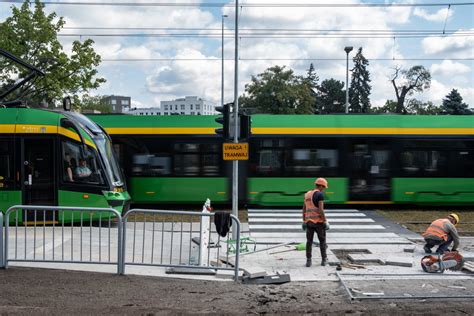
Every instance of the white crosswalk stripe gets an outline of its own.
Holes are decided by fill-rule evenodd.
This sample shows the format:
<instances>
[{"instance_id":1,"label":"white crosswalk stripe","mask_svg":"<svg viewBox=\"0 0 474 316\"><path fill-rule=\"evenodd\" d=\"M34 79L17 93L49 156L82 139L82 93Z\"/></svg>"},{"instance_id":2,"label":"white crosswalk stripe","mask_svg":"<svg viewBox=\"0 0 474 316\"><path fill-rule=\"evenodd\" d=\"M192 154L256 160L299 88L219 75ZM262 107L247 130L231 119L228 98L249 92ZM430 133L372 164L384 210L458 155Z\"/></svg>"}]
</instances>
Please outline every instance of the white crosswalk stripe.
<instances>
[{"instance_id":1,"label":"white crosswalk stripe","mask_svg":"<svg viewBox=\"0 0 474 316\"><path fill-rule=\"evenodd\" d=\"M407 243L406 239L399 237L397 234L386 231L386 228L367 216L363 213L354 209L327 209L325 213L331 228L327 234L328 244L353 243L365 244L372 243L386 243L388 240L391 243ZM302 242L306 240L305 233L302 229L302 215L301 209L248 209L248 220L250 236L258 242L265 243Z\"/></svg>"}]
</instances>

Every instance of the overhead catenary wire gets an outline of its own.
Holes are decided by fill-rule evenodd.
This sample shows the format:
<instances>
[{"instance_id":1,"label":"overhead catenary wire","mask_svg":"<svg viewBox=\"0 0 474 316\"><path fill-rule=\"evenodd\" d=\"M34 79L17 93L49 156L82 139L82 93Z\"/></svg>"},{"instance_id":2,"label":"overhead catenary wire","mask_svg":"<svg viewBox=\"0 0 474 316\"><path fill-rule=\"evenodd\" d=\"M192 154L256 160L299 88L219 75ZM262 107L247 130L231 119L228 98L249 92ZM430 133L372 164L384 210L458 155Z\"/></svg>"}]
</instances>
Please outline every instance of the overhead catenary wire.
<instances>
[{"instance_id":1,"label":"overhead catenary wire","mask_svg":"<svg viewBox=\"0 0 474 316\"><path fill-rule=\"evenodd\" d=\"M223 59L215 57L217 58L118 58L114 59L108 58L101 59L102 62L148 62L171 61L206 61L219 62ZM239 61L345 61L345 58L270 58L239 58ZM446 60L459 61L470 61L474 60L474 57L470 58L395 58L366 58L370 61L442 61ZM234 58L224 58L225 61L234 61Z\"/></svg>"},{"instance_id":2,"label":"overhead catenary wire","mask_svg":"<svg viewBox=\"0 0 474 316\"><path fill-rule=\"evenodd\" d=\"M388 38L392 39L393 37L400 38L433 38L440 37L444 38L451 37L470 37L474 36L474 32L463 33L443 34L439 33L427 34L400 34L395 36L392 34L325 34L302 34L294 33L272 34L271 33L265 34L243 34L239 35L239 38L260 38L274 39L297 38L307 39L316 38L367 38L371 39ZM173 38L171 37L182 38L221 38L222 34L214 33L203 34L195 33L94 33L59 33L57 37L138 37L136 38L156 37ZM224 33L224 37L233 38L235 35L228 33Z\"/></svg>"},{"instance_id":3,"label":"overhead catenary wire","mask_svg":"<svg viewBox=\"0 0 474 316\"><path fill-rule=\"evenodd\" d=\"M240 4L239 7L249 7L278 8L282 7L289 8L308 8L312 7L319 8L338 8L377 7L439 7L451 5L452 6L467 6L474 5L474 2L448 2L416 3L334 3L256 3L250 3ZM128 2L94 1L39 1L45 5L63 5L86 6L121 6L144 7L234 7L234 3L218 2L137 2ZM11 3L23 3L25 0L2 0L2 2Z\"/></svg>"}]
</instances>

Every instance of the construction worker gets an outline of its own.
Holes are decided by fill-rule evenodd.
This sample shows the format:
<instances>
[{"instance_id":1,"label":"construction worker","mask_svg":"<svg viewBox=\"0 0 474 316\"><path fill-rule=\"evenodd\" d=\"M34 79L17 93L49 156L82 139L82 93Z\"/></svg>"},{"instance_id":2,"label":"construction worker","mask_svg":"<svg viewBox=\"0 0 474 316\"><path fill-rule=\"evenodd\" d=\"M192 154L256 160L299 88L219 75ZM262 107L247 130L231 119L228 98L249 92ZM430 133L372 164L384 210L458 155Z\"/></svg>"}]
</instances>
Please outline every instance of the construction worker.
<instances>
[{"instance_id":1,"label":"construction worker","mask_svg":"<svg viewBox=\"0 0 474 316\"><path fill-rule=\"evenodd\" d=\"M326 232L329 228L324 212L324 197L323 192L328 186L328 182L323 178L318 178L315 182L315 189L307 192L304 197L304 202L302 211L303 221L302 227L306 232L306 236L307 240L306 245L306 267L310 267L312 264L312 248L314 233L316 232L319 240L321 256L322 258L321 265L325 266L327 262L326 247L327 249L326 240Z\"/></svg>"},{"instance_id":2,"label":"construction worker","mask_svg":"<svg viewBox=\"0 0 474 316\"><path fill-rule=\"evenodd\" d=\"M431 224L427 229L422 235L426 242L424 249L426 253L432 253L431 248L438 244L438 247L435 253L442 254L447 251L451 243L454 242L452 249L452 251L456 251L459 245L459 236L457 230L455 226L459 223L459 217L456 213L451 213L445 218L435 220Z\"/></svg>"}]
</instances>

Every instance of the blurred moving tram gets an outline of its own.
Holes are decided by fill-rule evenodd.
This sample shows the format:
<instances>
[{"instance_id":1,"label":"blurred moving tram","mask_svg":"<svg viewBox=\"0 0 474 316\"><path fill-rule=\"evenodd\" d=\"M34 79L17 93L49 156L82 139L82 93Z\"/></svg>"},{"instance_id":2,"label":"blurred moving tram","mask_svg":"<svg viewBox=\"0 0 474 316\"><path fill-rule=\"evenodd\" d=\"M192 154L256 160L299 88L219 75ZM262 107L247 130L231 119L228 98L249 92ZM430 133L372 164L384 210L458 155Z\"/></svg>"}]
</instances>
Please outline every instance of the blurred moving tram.
<instances>
[{"instance_id":1,"label":"blurred moving tram","mask_svg":"<svg viewBox=\"0 0 474 316\"><path fill-rule=\"evenodd\" d=\"M266 206L301 206L303 194L313 187L314 177L326 177L331 185L326 192L327 202L333 204L363 204L468 205L474 203L474 118L470 116L413 116L391 115L253 115L249 147L249 160L239 162L239 201L243 204ZM214 116L141 116L119 115L90 115L91 119L103 127L110 135L128 181L132 202L139 204L196 204L208 197L215 203L229 204L231 197L231 162L222 160L222 138L213 132L218 126Z\"/></svg>"}]
</instances>

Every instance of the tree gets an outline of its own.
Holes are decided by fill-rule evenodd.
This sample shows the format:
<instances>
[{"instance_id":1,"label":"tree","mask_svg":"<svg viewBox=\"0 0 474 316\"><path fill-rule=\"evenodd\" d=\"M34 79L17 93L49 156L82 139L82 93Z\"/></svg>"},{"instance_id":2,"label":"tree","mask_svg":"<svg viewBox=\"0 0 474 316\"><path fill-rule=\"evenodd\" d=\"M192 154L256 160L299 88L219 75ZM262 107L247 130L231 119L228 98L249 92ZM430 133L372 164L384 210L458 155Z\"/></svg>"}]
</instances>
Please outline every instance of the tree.
<instances>
[{"instance_id":1,"label":"tree","mask_svg":"<svg viewBox=\"0 0 474 316\"><path fill-rule=\"evenodd\" d=\"M353 59L354 64L354 68L352 69L351 86L350 84L349 95L350 96L349 103L349 111L355 113L366 113L370 112L370 101L369 97L371 92L370 79L370 75L367 69L369 63L367 59L363 56L362 51L362 47L360 47L357 54Z\"/></svg>"},{"instance_id":2,"label":"tree","mask_svg":"<svg viewBox=\"0 0 474 316\"><path fill-rule=\"evenodd\" d=\"M72 51L67 55L57 38L57 34L64 27L65 20L54 13L47 15L43 12L44 6L39 0L34 0L34 11L30 7L30 0L26 0L19 8L12 6L12 15L0 24L0 46L14 55L44 71L46 76L30 82L17 90L15 95L11 97L28 99L33 105L45 101L49 103L57 101L67 94L73 96L91 89L97 89L106 79L96 77L97 73L96 67L100 64L101 57L92 49L93 41L89 39L82 42L76 40L72 44ZM17 77L24 78L28 72L20 66L9 63L0 57L0 84L7 86L12 85Z\"/></svg>"},{"instance_id":3,"label":"tree","mask_svg":"<svg viewBox=\"0 0 474 316\"><path fill-rule=\"evenodd\" d=\"M383 106L379 107L372 107L371 110L372 113L381 114L391 114L395 113L397 104L397 102L393 100L387 100Z\"/></svg>"},{"instance_id":4,"label":"tree","mask_svg":"<svg viewBox=\"0 0 474 316\"><path fill-rule=\"evenodd\" d=\"M305 78L310 85L315 94L316 94L319 87L319 77L316 72L314 67L313 63L311 63L309 69L308 69L306 78Z\"/></svg>"},{"instance_id":5,"label":"tree","mask_svg":"<svg viewBox=\"0 0 474 316\"><path fill-rule=\"evenodd\" d=\"M452 89L450 93L444 98L442 103L441 110L442 114L456 115L460 115L473 114L469 109L467 104L463 102L463 99L459 92L456 89Z\"/></svg>"},{"instance_id":6,"label":"tree","mask_svg":"<svg viewBox=\"0 0 474 316\"><path fill-rule=\"evenodd\" d=\"M262 73L256 76L252 76L251 83L246 85L244 94L240 99L241 107L253 108L262 113L275 114L309 114L313 113L313 105L315 100L312 95L310 85L300 76L295 76L292 70L286 70L285 67L274 66L267 69Z\"/></svg>"},{"instance_id":7,"label":"tree","mask_svg":"<svg viewBox=\"0 0 474 316\"><path fill-rule=\"evenodd\" d=\"M396 113L404 113L407 111L404 107L405 100L407 95L411 95L415 92L422 92L425 90L430 88L431 80L431 74L422 65L414 66L408 70L403 70L399 67L396 67L393 75L391 81L396 93L397 101ZM400 75L403 76L402 82L397 85L396 81Z\"/></svg>"},{"instance_id":8,"label":"tree","mask_svg":"<svg viewBox=\"0 0 474 316\"><path fill-rule=\"evenodd\" d=\"M345 113L345 96L344 83L340 81L333 79L327 79L322 82L319 90L320 92L316 104L317 104L316 111L320 114L341 113Z\"/></svg>"},{"instance_id":9,"label":"tree","mask_svg":"<svg viewBox=\"0 0 474 316\"><path fill-rule=\"evenodd\" d=\"M111 113L111 108L104 100L102 96L91 96L87 94L85 94L80 97L79 96L75 96L72 103L73 103L74 107L76 108L82 112L89 111L95 111L93 110L99 111L102 113Z\"/></svg>"},{"instance_id":10,"label":"tree","mask_svg":"<svg viewBox=\"0 0 474 316\"><path fill-rule=\"evenodd\" d=\"M431 101L425 102L415 99L410 99L407 104L406 109L407 114L424 115L436 115L440 113L440 107L439 107L435 105Z\"/></svg>"}]
</instances>

